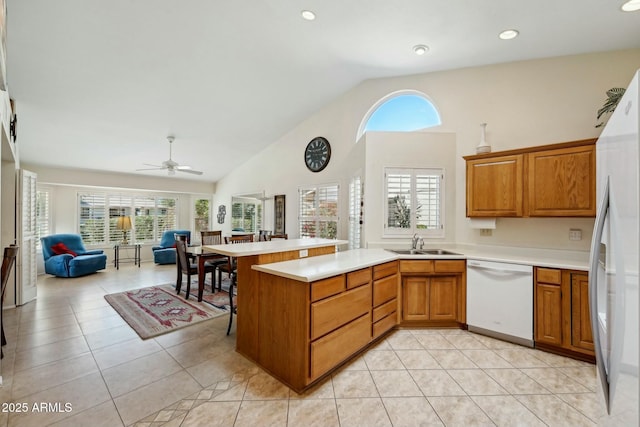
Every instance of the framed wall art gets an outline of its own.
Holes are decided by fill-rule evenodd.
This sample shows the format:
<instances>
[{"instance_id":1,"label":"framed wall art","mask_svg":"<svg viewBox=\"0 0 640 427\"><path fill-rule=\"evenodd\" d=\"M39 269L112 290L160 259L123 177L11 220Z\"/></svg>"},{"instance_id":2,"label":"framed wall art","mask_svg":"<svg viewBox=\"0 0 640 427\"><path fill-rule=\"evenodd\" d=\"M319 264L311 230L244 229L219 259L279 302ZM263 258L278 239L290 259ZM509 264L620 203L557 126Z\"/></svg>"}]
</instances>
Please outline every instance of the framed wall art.
<instances>
[{"instance_id":1,"label":"framed wall art","mask_svg":"<svg viewBox=\"0 0 640 427\"><path fill-rule=\"evenodd\" d=\"M285 234L285 217L286 199L285 195L274 195L274 234Z\"/></svg>"}]
</instances>

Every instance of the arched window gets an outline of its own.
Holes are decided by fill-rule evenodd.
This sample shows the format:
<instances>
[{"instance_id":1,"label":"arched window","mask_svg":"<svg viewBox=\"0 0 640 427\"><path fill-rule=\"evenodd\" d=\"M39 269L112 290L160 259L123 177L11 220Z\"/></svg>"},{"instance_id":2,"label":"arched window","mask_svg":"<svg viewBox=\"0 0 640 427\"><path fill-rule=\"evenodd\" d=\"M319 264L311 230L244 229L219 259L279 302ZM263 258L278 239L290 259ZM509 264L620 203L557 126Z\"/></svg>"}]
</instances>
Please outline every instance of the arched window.
<instances>
[{"instance_id":1,"label":"arched window","mask_svg":"<svg viewBox=\"0 0 640 427\"><path fill-rule=\"evenodd\" d=\"M363 120L359 130L357 140L367 131L391 131L410 132L440 125L441 123L440 116L436 108L427 96L417 91L402 91L392 93L378 101L369 111Z\"/></svg>"}]
</instances>

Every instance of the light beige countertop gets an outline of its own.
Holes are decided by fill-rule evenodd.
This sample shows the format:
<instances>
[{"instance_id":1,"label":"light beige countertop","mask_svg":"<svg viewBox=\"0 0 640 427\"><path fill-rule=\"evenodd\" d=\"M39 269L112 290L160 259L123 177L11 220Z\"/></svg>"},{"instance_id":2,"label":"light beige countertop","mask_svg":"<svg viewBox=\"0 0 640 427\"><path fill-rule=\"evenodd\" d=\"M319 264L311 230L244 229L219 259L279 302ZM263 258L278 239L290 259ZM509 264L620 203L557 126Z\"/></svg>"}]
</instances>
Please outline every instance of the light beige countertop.
<instances>
[{"instance_id":1,"label":"light beige countertop","mask_svg":"<svg viewBox=\"0 0 640 427\"><path fill-rule=\"evenodd\" d=\"M457 253L459 255L419 255L399 254L380 248L350 250L333 254L275 263L251 266L255 270L304 282L310 282L349 272L390 261L401 259L465 259L520 264L542 267L588 271L588 252L506 247L484 247L468 245L444 245L437 248Z\"/></svg>"},{"instance_id":2,"label":"light beige countertop","mask_svg":"<svg viewBox=\"0 0 640 427\"><path fill-rule=\"evenodd\" d=\"M331 246L339 246L348 244L348 241L342 240L315 238L306 238L304 239L293 239L285 240L281 239L269 241L255 242L250 242L238 244L204 245L202 248L203 252L210 252L233 257L239 257L291 251Z\"/></svg>"},{"instance_id":3,"label":"light beige countertop","mask_svg":"<svg viewBox=\"0 0 640 427\"><path fill-rule=\"evenodd\" d=\"M356 249L337 253L268 264L257 265L253 265L251 269L303 282L310 282L349 272L398 259L398 255L394 253L381 249Z\"/></svg>"}]
</instances>

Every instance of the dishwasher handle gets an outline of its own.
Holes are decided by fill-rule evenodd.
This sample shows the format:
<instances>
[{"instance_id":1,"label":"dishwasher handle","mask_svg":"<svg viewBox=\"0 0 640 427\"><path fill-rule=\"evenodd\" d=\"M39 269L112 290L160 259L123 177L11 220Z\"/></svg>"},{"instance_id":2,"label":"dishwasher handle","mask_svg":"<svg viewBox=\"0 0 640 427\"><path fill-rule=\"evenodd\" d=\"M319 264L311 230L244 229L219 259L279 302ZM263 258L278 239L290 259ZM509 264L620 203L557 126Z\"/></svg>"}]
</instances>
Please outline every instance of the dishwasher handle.
<instances>
[{"instance_id":1,"label":"dishwasher handle","mask_svg":"<svg viewBox=\"0 0 640 427\"><path fill-rule=\"evenodd\" d=\"M503 268L496 268L488 266L483 264L471 262L467 262L467 267L475 269L498 273L508 274L515 275L531 275L531 271L525 271L513 269Z\"/></svg>"}]
</instances>

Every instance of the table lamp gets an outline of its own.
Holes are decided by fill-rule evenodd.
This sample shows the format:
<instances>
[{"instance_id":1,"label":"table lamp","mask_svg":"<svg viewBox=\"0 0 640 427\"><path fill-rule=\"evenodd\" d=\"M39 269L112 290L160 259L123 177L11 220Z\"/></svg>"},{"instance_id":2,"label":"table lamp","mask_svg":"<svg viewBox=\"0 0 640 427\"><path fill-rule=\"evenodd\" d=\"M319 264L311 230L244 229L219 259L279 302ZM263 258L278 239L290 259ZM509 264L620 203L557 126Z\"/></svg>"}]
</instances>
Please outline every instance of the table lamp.
<instances>
[{"instance_id":1,"label":"table lamp","mask_svg":"<svg viewBox=\"0 0 640 427\"><path fill-rule=\"evenodd\" d=\"M122 230L123 236L122 244L128 244L127 235L128 229L129 231L132 227L131 218L128 216L120 216L117 220L116 227L118 230Z\"/></svg>"}]
</instances>

